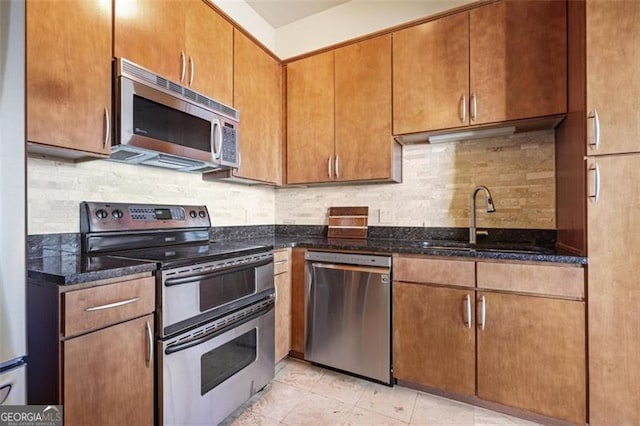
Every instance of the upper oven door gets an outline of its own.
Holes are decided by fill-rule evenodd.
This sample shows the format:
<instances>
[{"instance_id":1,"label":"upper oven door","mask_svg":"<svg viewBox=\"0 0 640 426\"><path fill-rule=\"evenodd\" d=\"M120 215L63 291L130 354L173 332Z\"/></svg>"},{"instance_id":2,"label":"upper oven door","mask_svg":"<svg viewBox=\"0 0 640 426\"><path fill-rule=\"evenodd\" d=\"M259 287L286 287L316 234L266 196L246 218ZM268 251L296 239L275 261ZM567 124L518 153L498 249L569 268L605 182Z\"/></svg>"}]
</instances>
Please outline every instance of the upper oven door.
<instances>
[{"instance_id":1,"label":"upper oven door","mask_svg":"<svg viewBox=\"0 0 640 426\"><path fill-rule=\"evenodd\" d=\"M164 336L170 335L186 328L223 315L247 304L266 297L274 292L273 259L271 253L267 253L200 265L196 265L188 269L168 270L162 272L162 323L159 328Z\"/></svg>"},{"instance_id":2,"label":"upper oven door","mask_svg":"<svg viewBox=\"0 0 640 426\"><path fill-rule=\"evenodd\" d=\"M119 119L118 128L119 139L115 144L127 144L163 153L219 164L221 160L222 150L224 120L211 111L147 85L121 75L118 79L118 115Z\"/></svg>"}]
</instances>

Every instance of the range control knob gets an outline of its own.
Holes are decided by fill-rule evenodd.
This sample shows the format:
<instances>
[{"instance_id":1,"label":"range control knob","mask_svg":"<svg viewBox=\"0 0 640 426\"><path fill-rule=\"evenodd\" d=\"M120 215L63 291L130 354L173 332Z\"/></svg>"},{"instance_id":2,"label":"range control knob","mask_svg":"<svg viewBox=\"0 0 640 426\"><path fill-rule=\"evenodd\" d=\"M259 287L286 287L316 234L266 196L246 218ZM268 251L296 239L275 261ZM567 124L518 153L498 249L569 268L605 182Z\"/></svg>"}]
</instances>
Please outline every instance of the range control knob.
<instances>
[{"instance_id":1,"label":"range control knob","mask_svg":"<svg viewBox=\"0 0 640 426\"><path fill-rule=\"evenodd\" d=\"M206 213L204 211L200 211L199 214L199 215L201 218L205 218L206 217Z\"/></svg>"},{"instance_id":2,"label":"range control knob","mask_svg":"<svg viewBox=\"0 0 640 426\"><path fill-rule=\"evenodd\" d=\"M121 210L117 209L116 209L112 211L112 216L117 219L119 219L123 217L123 212Z\"/></svg>"},{"instance_id":3,"label":"range control knob","mask_svg":"<svg viewBox=\"0 0 640 426\"><path fill-rule=\"evenodd\" d=\"M197 216L197 212L195 210L191 210L189 213L189 216L192 218L196 218Z\"/></svg>"},{"instance_id":4,"label":"range control knob","mask_svg":"<svg viewBox=\"0 0 640 426\"><path fill-rule=\"evenodd\" d=\"M104 209L99 209L97 210L96 210L95 214L99 219L103 219L107 218L108 214L108 212Z\"/></svg>"}]
</instances>

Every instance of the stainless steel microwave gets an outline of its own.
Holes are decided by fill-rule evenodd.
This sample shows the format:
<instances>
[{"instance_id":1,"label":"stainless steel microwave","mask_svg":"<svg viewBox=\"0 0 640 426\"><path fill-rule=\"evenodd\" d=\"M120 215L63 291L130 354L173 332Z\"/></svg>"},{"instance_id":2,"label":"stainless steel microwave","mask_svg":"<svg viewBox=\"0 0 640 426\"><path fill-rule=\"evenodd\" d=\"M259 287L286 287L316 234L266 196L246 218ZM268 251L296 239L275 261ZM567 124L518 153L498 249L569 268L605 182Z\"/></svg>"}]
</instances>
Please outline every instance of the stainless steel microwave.
<instances>
[{"instance_id":1,"label":"stainless steel microwave","mask_svg":"<svg viewBox=\"0 0 640 426\"><path fill-rule=\"evenodd\" d=\"M227 105L168 80L125 59L118 58L115 63L115 91L116 131L111 153L111 160L162 167L181 171L201 173L228 168L237 168L239 160L238 136L239 132L239 112Z\"/></svg>"}]
</instances>

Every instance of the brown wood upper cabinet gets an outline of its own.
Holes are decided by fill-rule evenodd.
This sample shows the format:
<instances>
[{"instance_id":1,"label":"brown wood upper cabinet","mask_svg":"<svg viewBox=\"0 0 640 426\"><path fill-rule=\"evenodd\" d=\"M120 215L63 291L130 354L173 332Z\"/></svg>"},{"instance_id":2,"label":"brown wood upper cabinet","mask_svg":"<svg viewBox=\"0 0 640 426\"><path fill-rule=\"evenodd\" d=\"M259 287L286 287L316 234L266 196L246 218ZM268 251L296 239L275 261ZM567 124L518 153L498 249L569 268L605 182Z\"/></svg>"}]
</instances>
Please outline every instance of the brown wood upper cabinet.
<instances>
[{"instance_id":1,"label":"brown wood upper cabinet","mask_svg":"<svg viewBox=\"0 0 640 426\"><path fill-rule=\"evenodd\" d=\"M241 114L240 152L242 156L239 168L235 173L236 177L276 184L281 183L282 105L282 66L261 48L239 31L234 30L234 106Z\"/></svg>"},{"instance_id":2,"label":"brown wood upper cabinet","mask_svg":"<svg viewBox=\"0 0 640 426\"><path fill-rule=\"evenodd\" d=\"M379 181L400 180L398 168L394 159L399 158L399 149L391 136L391 35L384 35L306 58L287 64L287 183L292 184L343 181Z\"/></svg>"},{"instance_id":3,"label":"brown wood upper cabinet","mask_svg":"<svg viewBox=\"0 0 640 426\"><path fill-rule=\"evenodd\" d=\"M587 110L588 118L587 155L595 155L634 152L640 152L640 121L637 114L640 109L640 82L637 71L640 64L640 25L638 25L640 13L640 1L601 1L587 0L586 10L587 100Z\"/></svg>"},{"instance_id":4,"label":"brown wood upper cabinet","mask_svg":"<svg viewBox=\"0 0 640 426\"><path fill-rule=\"evenodd\" d=\"M110 153L111 87L111 57L112 11L110 2L90 2L82 0L66 0L62 1L31 1L26 4L26 44L27 138L29 142L93 154L104 155Z\"/></svg>"},{"instance_id":5,"label":"brown wood upper cabinet","mask_svg":"<svg viewBox=\"0 0 640 426\"><path fill-rule=\"evenodd\" d=\"M115 19L114 56L126 58L143 67L231 106L233 99L232 85L233 77L233 27L213 10L202 0L172 1L138 0L115 0Z\"/></svg>"},{"instance_id":6,"label":"brown wood upper cabinet","mask_svg":"<svg viewBox=\"0 0 640 426\"><path fill-rule=\"evenodd\" d=\"M566 113L567 66L566 61L566 5L564 1L549 0L532 2L508 1L497 2L394 33L394 134L400 134L509 121Z\"/></svg>"}]
</instances>

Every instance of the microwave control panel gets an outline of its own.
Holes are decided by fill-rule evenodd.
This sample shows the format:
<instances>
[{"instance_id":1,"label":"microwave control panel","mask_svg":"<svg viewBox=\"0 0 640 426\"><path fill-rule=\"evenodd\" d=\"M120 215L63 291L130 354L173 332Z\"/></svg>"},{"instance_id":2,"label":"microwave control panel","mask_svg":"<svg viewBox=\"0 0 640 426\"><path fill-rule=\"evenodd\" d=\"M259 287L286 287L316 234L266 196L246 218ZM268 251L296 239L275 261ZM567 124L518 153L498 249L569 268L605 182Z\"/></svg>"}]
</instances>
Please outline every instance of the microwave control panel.
<instances>
[{"instance_id":1,"label":"microwave control panel","mask_svg":"<svg viewBox=\"0 0 640 426\"><path fill-rule=\"evenodd\" d=\"M223 162L236 163L238 162L237 143L237 132L233 125L226 123L222 127L222 152L221 159Z\"/></svg>"}]
</instances>

